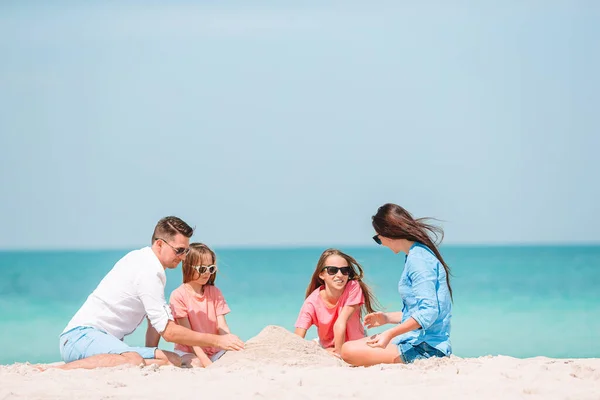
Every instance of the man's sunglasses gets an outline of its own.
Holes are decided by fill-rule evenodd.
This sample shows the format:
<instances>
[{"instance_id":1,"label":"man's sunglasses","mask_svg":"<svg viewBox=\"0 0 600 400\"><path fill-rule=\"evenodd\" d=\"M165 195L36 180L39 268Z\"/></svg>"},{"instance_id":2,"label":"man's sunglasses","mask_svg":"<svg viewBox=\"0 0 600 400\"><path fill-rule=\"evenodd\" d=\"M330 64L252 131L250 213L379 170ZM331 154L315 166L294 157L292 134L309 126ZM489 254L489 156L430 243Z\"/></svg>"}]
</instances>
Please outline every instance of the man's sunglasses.
<instances>
[{"instance_id":1,"label":"man's sunglasses","mask_svg":"<svg viewBox=\"0 0 600 400\"><path fill-rule=\"evenodd\" d=\"M372 239L379 245L383 244L382 243L380 237L379 239L379 234L377 234L372 237Z\"/></svg>"},{"instance_id":2,"label":"man's sunglasses","mask_svg":"<svg viewBox=\"0 0 600 400\"><path fill-rule=\"evenodd\" d=\"M327 266L322 269L322 270L326 270L329 275L336 275L339 270L343 275L345 275L346 276L350 274L351 270L352 270L351 267L341 267Z\"/></svg>"},{"instance_id":3,"label":"man's sunglasses","mask_svg":"<svg viewBox=\"0 0 600 400\"><path fill-rule=\"evenodd\" d=\"M217 269L216 265L210 265L208 266L194 266L192 267L197 273L201 275L207 272L210 274L216 273Z\"/></svg>"},{"instance_id":4,"label":"man's sunglasses","mask_svg":"<svg viewBox=\"0 0 600 400\"><path fill-rule=\"evenodd\" d=\"M174 250L175 254L179 256L188 254L190 250L189 247L187 248L180 247L176 248L170 244L165 240L161 238L156 238L156 240L161 240Z\"/></svg>"}]
</instances>

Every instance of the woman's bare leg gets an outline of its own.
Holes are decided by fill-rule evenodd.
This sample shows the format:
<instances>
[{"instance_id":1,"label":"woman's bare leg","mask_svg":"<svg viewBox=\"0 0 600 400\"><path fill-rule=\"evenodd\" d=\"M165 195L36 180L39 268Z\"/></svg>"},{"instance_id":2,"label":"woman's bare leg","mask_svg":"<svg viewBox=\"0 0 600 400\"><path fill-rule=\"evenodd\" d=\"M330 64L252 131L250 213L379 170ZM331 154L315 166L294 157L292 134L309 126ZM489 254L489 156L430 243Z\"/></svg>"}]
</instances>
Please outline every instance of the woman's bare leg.
<instances>
[{"instance_id":1,"label":"woman's bare leg","mask_svg":"<svg viewBox=\"0 0 600 400\"><path fill-rule=\"evenodd\" d=\"M372 340L369 338L364 338L358 340L345 342L341 350L341 356L344 361L354 366L370 366L378 364L385 364L402 363L402 361L397 345L391 343L385 348L374 348L367 345L367 341Z\"/></svg>"}]
</instances>

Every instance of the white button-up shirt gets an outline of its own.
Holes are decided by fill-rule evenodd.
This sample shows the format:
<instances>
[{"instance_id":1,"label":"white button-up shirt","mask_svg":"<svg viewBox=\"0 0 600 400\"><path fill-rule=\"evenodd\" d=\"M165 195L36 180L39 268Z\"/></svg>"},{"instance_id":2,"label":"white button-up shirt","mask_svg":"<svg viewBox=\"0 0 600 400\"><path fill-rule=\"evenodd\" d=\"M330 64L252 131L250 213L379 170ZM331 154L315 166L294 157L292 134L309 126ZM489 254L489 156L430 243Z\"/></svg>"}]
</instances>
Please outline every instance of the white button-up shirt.
<instances>
[{"instance_id":1,"label":"white button-up shirt","mask_svg":"<svg viewBox=\"0 0 600 400\"><path fill-rule=\"evenodd\" d=\"M68 324L63 333L79 326L93 327L106 332L121 340L126 336L132 333L143 321L147 315L153 327L160 333L164 331L169 320L173 320L171 310L165 300L164 292L166 281L166 276L164 268L150 247L146 247L139 250L132 251L119 260L112 269L103 279Z\"/></svg>"}]
</instances>

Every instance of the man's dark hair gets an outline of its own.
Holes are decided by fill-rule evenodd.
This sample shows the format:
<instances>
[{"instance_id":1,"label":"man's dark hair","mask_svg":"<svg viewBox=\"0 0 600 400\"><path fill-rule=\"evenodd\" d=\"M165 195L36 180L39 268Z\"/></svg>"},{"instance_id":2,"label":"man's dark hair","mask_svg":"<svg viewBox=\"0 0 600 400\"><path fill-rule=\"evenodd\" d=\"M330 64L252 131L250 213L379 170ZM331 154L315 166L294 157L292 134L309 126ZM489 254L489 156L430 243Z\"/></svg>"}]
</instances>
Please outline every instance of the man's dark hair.
<instances>
[{"instance_id":1,"label":"man's dark hair","mask_svg":"<svg viewBox=\"0 0 600 400\"><path fill-rule=\"evenodd\" d=\"M193 235L194 229L192 228L185 222L179 218L174 216L169 216L161 219L157 224L154 231L152 238L152 244L159 238L164 239L172 239L175 235L179 233L188 238L189 238Z\"/></svg>"}]
</instances>

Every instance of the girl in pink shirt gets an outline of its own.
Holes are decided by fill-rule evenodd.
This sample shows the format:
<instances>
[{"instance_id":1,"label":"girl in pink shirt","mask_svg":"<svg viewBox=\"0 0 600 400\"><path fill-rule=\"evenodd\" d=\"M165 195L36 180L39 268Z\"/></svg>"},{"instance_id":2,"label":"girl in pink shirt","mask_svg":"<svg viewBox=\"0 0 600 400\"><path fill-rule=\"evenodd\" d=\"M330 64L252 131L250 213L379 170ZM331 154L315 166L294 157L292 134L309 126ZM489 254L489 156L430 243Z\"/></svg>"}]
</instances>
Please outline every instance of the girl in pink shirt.
<instances>
[{"instance_id":1,"label":"girl in pink shirt","mask_svg":"<svg viewBox=\"0 0 600 400\"><path fill-rule=\"evenodd\" d=\"M174 318L178 324L198 332L216 334L224 334L231 333L224 317L230 310L220 290L214 285L217 270L215 253L206 245L199 243L192 243L188 254L182 264L183 284L171 293L170 302ZM197 367L206 367L225 353L223 349L211 347L188 346L177 343L174 347L175 352L182 357L182 364Z\"/></svg>"},{"instance_id":2,"label":"girl in pink shirt","mask_svg":"<svg viewBox=\"0 0 600 400\"><path fill-rule=\"evenodd\" d=\"M344 342L365 338L365 331L361 322L361 316L363 309L370 313L374 311L372 306L378 303L366 284L362 281L363 275L362 267L350 256L336 249L328 249L322 253L307 289L304 303L301 309L295 325L295 333L304 338L307 331L312 325L316 325L321 346L335 355L339 357L341 348Z\"/></svg>"}]
</instances>

